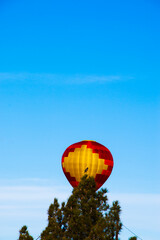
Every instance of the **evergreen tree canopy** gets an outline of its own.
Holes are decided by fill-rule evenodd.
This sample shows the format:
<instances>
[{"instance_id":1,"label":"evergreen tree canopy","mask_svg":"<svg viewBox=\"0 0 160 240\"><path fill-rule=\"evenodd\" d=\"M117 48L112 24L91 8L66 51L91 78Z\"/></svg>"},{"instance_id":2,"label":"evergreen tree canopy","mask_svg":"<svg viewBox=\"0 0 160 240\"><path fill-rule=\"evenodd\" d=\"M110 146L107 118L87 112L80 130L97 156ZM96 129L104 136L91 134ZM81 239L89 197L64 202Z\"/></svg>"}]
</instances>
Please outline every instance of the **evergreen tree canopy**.
<instances>
[{"instance_id":1,"label":"evergreen tree canopy","mask_svg":"<svg viewBox=\"0 0 160 240\"><path fill-rule=\"evenodd\" d=\"M17 240L33 240L33 237L30 235L29 234L27 230L27 226L23 226L19 232L20 234L19 235L19 239Z\"/></svg>"},{"instance_id":2,"label":"evergreen tree canopy","mask_svg":"<svg viewBox=\"0 0 160 240\"><path fill-rule=\"evenodd\" d=\"M106 196L107 191L106 189L102 189L96 193L96 186L95 181L93 177L89 177L88 178L86 174L81 180L77 188L73 188L72 194L65 205L64 201L60 206L57 199L54 199L54 203L50 205L48 212L48 225L41 235L41 240L52 240L56 239L71 240L87 240L91 239L100 240L118 240L118 235L122 227L122 224L120 220L120 215L121 209L119 205L118 201L113 202L111 208L108 203L107 194Z\"/></svg>"}]
</instances>

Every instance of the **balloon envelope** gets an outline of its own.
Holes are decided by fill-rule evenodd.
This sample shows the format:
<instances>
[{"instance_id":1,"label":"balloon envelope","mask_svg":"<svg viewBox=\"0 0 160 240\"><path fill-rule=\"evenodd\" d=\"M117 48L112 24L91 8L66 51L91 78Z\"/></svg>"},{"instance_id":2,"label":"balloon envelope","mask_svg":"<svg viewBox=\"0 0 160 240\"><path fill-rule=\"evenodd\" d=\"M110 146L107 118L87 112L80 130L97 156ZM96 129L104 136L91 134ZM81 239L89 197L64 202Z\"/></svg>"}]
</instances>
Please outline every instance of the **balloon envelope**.
<instances>
[{"instance_id":1,"label":"balloon envelope","mask_svg":"<svg viewBox=\"0 0 160 240\"><path fill-rule=\"evenodd\" d=\"M85 140L80 142L76 143L73 144L68 147L63 154L62 159L62 168L65 175L68 180L72 186L73 187L77 187L82 177L86 174L90 176L94 177L96 184L96 190L100 188L110 175L112 171L113 165L113 158L111 152L104 146L97 142L88 140Z\"/></svg>"}]
</instances>

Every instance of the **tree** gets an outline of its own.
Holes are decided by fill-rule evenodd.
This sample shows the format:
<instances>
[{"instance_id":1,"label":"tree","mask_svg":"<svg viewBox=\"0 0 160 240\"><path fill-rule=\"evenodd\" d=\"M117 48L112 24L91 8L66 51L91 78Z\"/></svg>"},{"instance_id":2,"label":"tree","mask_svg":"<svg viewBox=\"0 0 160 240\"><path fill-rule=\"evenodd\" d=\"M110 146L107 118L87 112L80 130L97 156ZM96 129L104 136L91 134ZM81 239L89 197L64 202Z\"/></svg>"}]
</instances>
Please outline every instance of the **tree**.
<instances>
[{"instance_id":1,"label":"tree","mask_svg":"<svg viewBox=\"0 0 160 240\"><path fill-rule=\"evenodd\" d=\"M27 226L24 225L19 232L20 233L19 238L18 240L33 240L33 238L29 233L27 230Z\"/></svg>"},{"instance_id":2,"label":"tree","mask_svg":"<svg viewBox=\"0 0 160 240\"><path fill-rule=\"evenodd\" d=\"M137 240L137 237L135 235L134 237L130 237L129 240Z\"/></svg>"},{"instance_id":3,"label":"tree","mask_svg":"<svg viewBox=\"0 0 160 240\"><path fill-rule=\"evenodd\" d=\"M118 240L118 235L122 227L122 223L120 221L120 213L121 211L118 201L114 201L116 202L113 202L112 206L110 207L108 215L106 216L107 222L106 234L108 237L108 239L113 239Z\"/></svg>"},{"instance_id":4,"label":"tree","mask_svg":"<svg viewBox=\"0 0 160 240\"><path fill-rule=\"evenodd\" d=\"M56 239L71 240L87 240L91 239L100 240L118 240L118 236L122 226L120 219L120 214L121 210L118 201L114 202L110 208L107 197L106 192L107 194L107 189L102 189L96 193L96 185L93 177L89 177L88 178L86 174L81 180L77 188L73 188L72 194L65 205L64 201L60 206L57 199L54 199L54 203L50 205L48 212L48 225L41 235L41 240L52 240Z\"/></svg>"},{"instance_id":5,"label":"tree","mask_svg":"<svg viewBox=\"0 0 160 240\"><path fill-rule=\"evenodd\" d=\"M50 205L48 212L48 225L44 231L43 231L41 235L41 239L49 240L58 239L62 239L64 235L64 233L66 229L66 223L64 221L64 211L65 203L62 203L61 208L58 206L60 206L57 199L55 197L54 202L54 203Z\"/></svg>"}]
</instances>

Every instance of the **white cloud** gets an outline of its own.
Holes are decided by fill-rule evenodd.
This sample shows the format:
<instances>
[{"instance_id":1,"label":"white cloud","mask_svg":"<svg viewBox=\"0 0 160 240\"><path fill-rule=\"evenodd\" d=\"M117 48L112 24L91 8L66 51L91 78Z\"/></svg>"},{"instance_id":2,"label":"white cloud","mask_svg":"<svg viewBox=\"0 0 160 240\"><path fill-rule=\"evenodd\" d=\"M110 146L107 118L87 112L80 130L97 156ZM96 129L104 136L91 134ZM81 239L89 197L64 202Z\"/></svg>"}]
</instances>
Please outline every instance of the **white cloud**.
<instances>
[{"instance_id":1,"label":"white cloud","mask_svg":"<svg viewBox=\"0 0 160 240\"><path fill-rule=\"evenodd\" d=\"M0 73L0 81L25 81L27 82L32 81L35 83L44 82L42 83L55 84L82 84L101 83L127 80L134 79L131 77L116 75L91 75L82 75L78 74L72 75L54 74L44 73Z\"/></svg>"},{"instance_id":2,"label":"white cloud","mask_svg":"<svg viewBox=\"0 0 160 240\"><path fill-rule=\"evenodd\" d=\"M120 80L124 79L120 76L116 75L103 76L93 75L76 75L74 76L70 76L72 77L68 78L67 82L70 83L74 84L78 84L95 83L100 83L111 82Z\"/></svg>"},{"instance_id":3,"label":"white cloud","mask_svg":"<svg viewBox=\"0 0 160 240\"><path fill-rule=\"evenodd\" d=\"M59 202L65 201L71 193L71 188L64 186L54 186L50 180L46 179L17 179L9 180L1 179L0 182L0 239L7 240L14 239L18 239L18 232L20 228L24 225L28 226L30 232L35 238L39 236L40 232L44 229L47 224L47 210L49 206L53 201L55 197L58 198Z\"/></svg>"},{"instance_id":4,"label":"white cloud","mask_svg":"<svg viewBox=\"0 0 160 240\"><path fill-rule=\"evenodd\" d=\"M128 204L133 205L131 204L137 205L141 205L145 206L149 204L156 205L156 204L160 206L160 194L146 194L148 193L142 194L133 193L131 194L126 193L118 194L119 193L111 194L110 193L108 194L112 201L115 199L117 199L121 202L123 202L123 204Z\"/></svg>"},{"instance_id":5,"label":"white cloud","mask_svg":"<svg viewBox=\"0 0 160 240\"><path fill-rule=\"evenodd\" d=\"M9 200L10 201L14 201L16 200L17 202L21 201L43 201L52 198L52 199L56 197L57 198L61 201L65 200L67 195L69 194L69 191L63 187L62 186L56 187L38 186L1 186L0 189L0 202Z\"/></svg>"}]
</instances>

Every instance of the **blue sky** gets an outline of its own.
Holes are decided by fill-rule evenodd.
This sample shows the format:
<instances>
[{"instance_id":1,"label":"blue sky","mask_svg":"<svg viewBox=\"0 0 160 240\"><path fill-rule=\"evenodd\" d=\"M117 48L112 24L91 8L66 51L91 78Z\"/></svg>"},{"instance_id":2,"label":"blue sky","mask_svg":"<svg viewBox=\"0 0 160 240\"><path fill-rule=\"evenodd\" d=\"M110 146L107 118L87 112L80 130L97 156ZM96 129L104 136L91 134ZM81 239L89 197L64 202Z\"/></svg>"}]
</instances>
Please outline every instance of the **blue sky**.
<instances>
[{"instance_id":1,"label":"blue sky","mask_svg":"<svg viewBox=\"0 0 160 240\"><path fill-rule=\"evenodd\" d=\"M143 239L148 240L157 240L160 233L160 179L159 175L160 165L159 159L160 155L159 145L160 139L160 85L159 81L160 49L159 45L160 39L160 5L157 0L133 1L59 1L31 1L9 0L0 2L0 150L1 169L0 180L0 206L1 210L0 231L0 239L7 240L18 238L18 231L22 225L27 224L31 233L36 238L46 225L47 209L55 196L66 201L72 190L64 176L61 167L61 157L66 147L75 142L87 139L95 140L109 148L112 153L115 165L112 174L104 186L109 189L109 201L119 200L122 207L122 219L124 224ZM123 229L120 239L127 240L132 234Z\"/></svg>"}]
</instances>

